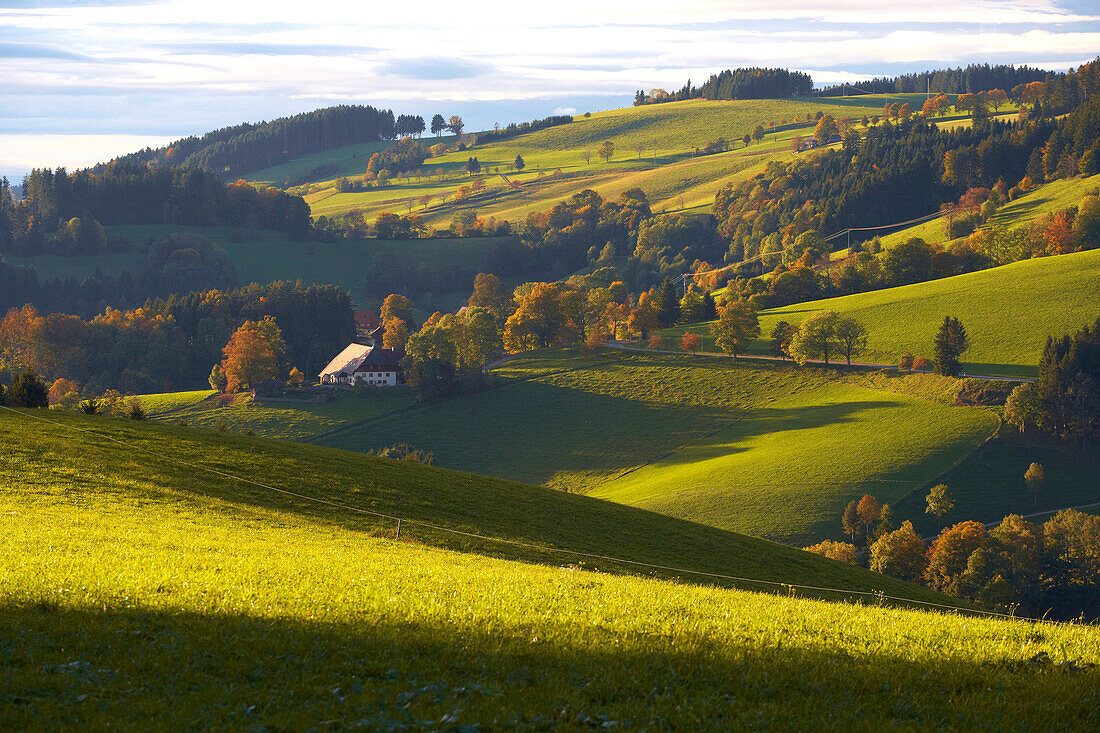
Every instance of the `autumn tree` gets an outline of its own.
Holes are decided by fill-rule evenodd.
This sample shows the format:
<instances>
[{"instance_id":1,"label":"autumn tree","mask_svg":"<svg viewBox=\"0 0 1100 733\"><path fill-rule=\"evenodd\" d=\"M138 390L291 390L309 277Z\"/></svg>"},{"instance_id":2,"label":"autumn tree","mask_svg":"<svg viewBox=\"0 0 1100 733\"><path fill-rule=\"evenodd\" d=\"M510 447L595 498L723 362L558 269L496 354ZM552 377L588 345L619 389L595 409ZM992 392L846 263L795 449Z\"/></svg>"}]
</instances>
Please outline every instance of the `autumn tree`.
<instances>
[{"instance_id":1,"label":"autumn tree","mask_svg":"<svg viewBox=\"0 0 1100 733\"><path fill-rule=\"evenodd\" d=\"M912 372L914 361L913 355L910 351L906 350L899 356L898 367L899 371Z\"/></svg>"},{"instance_id":2,"label":"autumn tree","mask_svg":"<svg viewBox=\"0 0 1100 733\"><path fill-rule=\"evenodd\" d=\"M473 292L467 303L470 307L482 307L494 313L497 317L502 319L507 315L506 311L504 290L501 281L496 275L489 273L480 273L475 276Z\"/></svg>"},{"instance_id":3,"label":"autumn tree","mask_svg":"<svg viewBox=\"0 0 1100 733\"><path fill-rule=\"evenodd\" d=\"M696 290L689 290L679 302L680 316L680 322L684 324L690 324L697 323L703 319L703 315L704 307L703 298Z\"/></svg>"},{"instance_id":4,"label":"autumn tree","mask_svg":"<svg viewBox=\"0 0 1100 733\"><path fill-rule=\"evenodd\" d=\"M696 354L702 339L699 334L691 331L685 331L681 340L681 349L685 351L689 351L694 355Z\"/></svg>"},{"instance_id":5,"label":"autumn tree","mask_svg":"<svg viewBox=\"0 0 1100 733\"><path fill-rule=\"evenodd\" d=\"M927 547L914 528L912 523L908 520L898 529L883 535L870 546L870 569L874 571L911 581L918 580L925 576Z\"/></svg>"},{"instance_id":6,"label":"autumn tree","mask_svg":"<svg viewBox=\"0 0 1100 733\"><path fill-rule=\"evenodd\" d=\"M461 134L464 127L464 122L460 116L456 115L452 115L448 120L446 125L447 129L451 131L451 133L457 136Z\"/></svg>"},{"instance_id":7,"label":"autumn tree","mask_svg":"<svg viewBox=\"0 0 1100 733\"><path fill-rule=\"evenodd\" d=\"M406 321L392 317L383 322L384 326L382 344L383 348L392 349L403 349L408 341L409 335L409 330Z\"/></svg>"},{"instance_id":8,"label":"autumn tree","mask_svg":"<svg viewBox=\"0 0 1100 733\"><path fill-rule=\"evenodd\" d=\"M261 321L246 321L233 333L223 351L224 358L220 365L226 379L226 392L230 393L252 388L269 379L276 378L283 373L286 347L280 330L273 317L267 316Z\"/></svg>"},{"instance_id":9,"label":"autumn tree","mask_svg":"<svg viewBox=\"0 0 1100 733\"><path fill-rule=\"evenodd\" d=\"M615 149L614 142L608 140L601 143L597 148L597 155L605 160L605 163L609 162L614 155Z\"/></svg>"},{"instance_id":10,"label":"autumn tree","mask_svg":"<svg viewBox=\"0 0 1100 733\"><path fill-rule=\"evenodd\" d=\"M1042 487L1044 480L1044 469L1042 465L1036 462L1032 462L1024 475L1025 482L1028 492L1033 497L1033 503L1037 503L1037 499Z\"/></svg>"},{"instance_id":11,"label":"autumn tree","mask_svg":"<svg viewBox=\"0 0 1100 733\"><path fill-rule=\"evenodd\" d=\"M48 392L48 403L52 406L63 405L67 402L71 405L78 401L78 386L73 380L65 378L57 378L50 386Z\"/></svg>"},{"instance_id":12,"label":"autumn tree","mask_svg":"<svg viewBox=\"0 0 1100 733\"><path fill-rule=\"evenodd\" d=\"M952 376L957 376L961 373L962 367L959 357L969 348L967 332L959 319L947 315L934 338L934 359L936 371L941 375Z\"/></svg>"},{"instance_id":13,"label":"autumn tree","mask_svg":"<svg viewBox=\"0 0 1100 733\"><path fill-rule=\"evenodd\" d=\"M300 390L305 381L305 375L295 366L290 370L286 384L289 389L296 390Z\"/></svg>"},{"instance_id":14,"label":"autumn tree","mask_svg":"<svg viewBox=\"0 0 1100 733\"><path fill-rule=\"evenodd\" d=\"M849 535L850 539L854 542L855 537L860 528L860 519L858 507L859 500L852 500L847 505L842 515L842 526L845 533Z\"/></svg>"},{"instance_id":15,"label":"autumn tree","mask_svg":"<svg viewBox=\"0 0 1100 733\"><path fill-rule=\"evenodd\" d=\"M796 326L782 320L777 322L771 333L771 337L772 341L770 349L771 355L785 359L790 358L790 344L798 330Z\"/></svg>"},{"instance_id":16,"label":"autumn tree","mask_svg":"<svg viewBox=\"0 0 1100 733\"><path fill-rule=\"evenodd\" d=\"M872 531L881 519L882 508L876 497L866 494L859 501L856 508L858 516L858 534L870 539Z\"/></svg>"},{"instance_id":17,"label":"autumn tree","mask_svg":"<svg viewBox=\"0 0 1100 733\"><path fill-rule=\"evenodd\" d=\"M816 126L813 136L821 144L826 144L831 137L839 132L834 116L826 114L821 117Z\"/></svg>"},{"instance_id":18,"label":"autumn tree","mask_svg":"<svg viewBox=\"0 0 1100 733\"><path fill-rule=\"evenodd\" d=\"M848 367L850 366L852 356L861 354L865 351L867 344L867 334L866 327L854 318L839 317L833 330L840 351L846 358Z\"/></svg>"},{"instance_id":19,"label":"autumn tree","mask_svg":"<svg viewBox=\"0 0 1100 733\"><path fill-rule=\"evenodd\" d=\"M938 484L933 486L926 497L926 513L935 516L942 522L946 516L950 514L954 508L955 503L952 495L947 485L943 484Z\"/></svg>"},{"instance_id":20,"label":"autumn tree","mask_svg":"<svg viewBox=\"0 0 1100 733\"><path fill-rule=\"evenodd\" d=\"M790 354L800 365L804 365L812 359L821 359L827 368L830 354L835 352L837 346L835 330L839 316L835 311L826 310L813 313L802 321L797 334L793 338L790 345Z\"/></svg>"},{"instance_id":21,"label":"autumn tree","mask_svg":"<svg viewBox=\"0 0 1100 733\"><path fill-rule=\"evenodd\" d=\"M380 319L384 325L395 320L399 320L404 322L408 326L412 324L414 307L413 302L407 297L400 294L392 293L384 299L379 312Z\"/></svg>"},{"instance_id":22,"label":"autumn tree","mask_svg":"<svg viewBox=\"0 0 1100 733\"><path fill-rule=\"evenodd\" d=\"M757 313L747 301L738 300L718 308L718 319L711 326L712 333L715 337L716 345L736 360L738 354L753 340L760 335L760 327Z\"/></svg>"},{"instance_id":23,"label":"autumn tree","mask_svg":"<svg viewBox=\"0 0 1100 733\"><path fill-rule=\"evenodd\" d=\"M933 543L929 556L929 562L925 572L925 577L931 588L960 596L959 580L966 571L972 555L978 550L987 548L990 543L989 536L984 526L977 521L966 521L945 529Z\"/></svg>"}]
</instances>

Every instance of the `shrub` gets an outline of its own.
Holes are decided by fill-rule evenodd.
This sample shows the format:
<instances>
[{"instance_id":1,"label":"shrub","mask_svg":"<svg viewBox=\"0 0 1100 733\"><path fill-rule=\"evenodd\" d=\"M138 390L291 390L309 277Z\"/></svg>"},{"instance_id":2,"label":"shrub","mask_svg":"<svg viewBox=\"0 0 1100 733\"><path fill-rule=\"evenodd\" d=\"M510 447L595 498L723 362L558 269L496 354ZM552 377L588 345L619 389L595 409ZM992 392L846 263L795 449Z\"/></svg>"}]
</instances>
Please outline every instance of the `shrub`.
<instances>
[{"instance_id":1,"label":"shrub","mask_svg":"<svg viewBox=\"0 0 1100 733\"><path fill-rule=\"evenodd\" d=\"M28 369L14 379L5 396L5 403L11 407L36 408L48 408L48 387L37 375L34 371Z\"/></svg>"},{"instance_id":2,"label":"shrub","mask_svg":"<svg viewBox=\"0 0 1100 733\"><path fill-rule=\"evenodd\" d=\"M89 415L94 415L99 413L101 407L101 403L99 399L93 397L81 401L78 405L78 409L81 413Z\"/></svg>"},{"instance_id":3,"label":"shrub","mask_svg":"<svg viewBox=\"0 0 1100 733\"><path fill-rule=\"evenodd\" d=\"M956 404L963 406L998 406L1004 404L1015 387L1011 382L999 382L971 379L966 379L959 382L955 400Z\"/></svg>"},{"instance_id":4,"label":"shrub","mask_svg":"<svg viewBox=\"0 0 1100 733\"><path fill-rule=\"evenodd\" d=\"M125 415L128 419L135 420L144 420L146 416L141 401L137 397L133 397L126 401Z\"/></svg>"},{"instance_id":5,"label":"shrub","mask_svg":"<svg viewBox=\"0 0 1100 733\"><path fill-rule=\"evenodd\" d=\"M931 360L925 357L917 357L913 360L912 369L922 371L931 371L934 365Z\"/></svg>"},{"instance_id":6,"label":"shrub","mask_svg":"<svg viewBox=\"0 0 1100 733\"><path fill-rule=\"evenodd\" d=\"M838 542L827 540L820 543L804 548L805 551L821 555L837 561L852 565L858 565L857 552L857 548L853 545L849 543Z\"/></svg>"},{"instance_id":7,"label":"shrub","mask_svg":"<svg viewBox=\"0 0 1100 733\"><path fill-rule=\"evenodd\" d=\"M413 462L425 465L434 465L434 456L433 452L423 451L415 448L406 443L401 443L370 452L370 455L374 455L380 457Z\"/></svg>"}]
</instances>

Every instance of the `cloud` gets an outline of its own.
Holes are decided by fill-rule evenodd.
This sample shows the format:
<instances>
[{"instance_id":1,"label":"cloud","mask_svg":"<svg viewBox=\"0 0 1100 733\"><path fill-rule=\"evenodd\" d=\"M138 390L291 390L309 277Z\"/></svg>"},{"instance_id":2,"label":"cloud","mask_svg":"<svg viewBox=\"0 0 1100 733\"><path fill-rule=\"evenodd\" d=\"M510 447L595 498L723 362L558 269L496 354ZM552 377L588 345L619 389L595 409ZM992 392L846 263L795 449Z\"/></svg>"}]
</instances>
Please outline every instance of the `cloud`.
<instances>
[{"instance_id":1,"label":"cloud","mask_svg":"<svg viewBox=\"0 0 1100 733\"><path fill-rule=\"evenodd\" d=\"M226 56L249 55L280 56L349 56L376 54L381 49L364 46L312 44L275 43L232 41L216 41L168 44L156 47L172 55L205 55Z\"/></svg>"},{"instance_id":2,"label":"cloud","mask_svg":"<svg viewBox=\"0 0 1100 733\"><path fill-rule=\"evenodd\" d=\"M553 111L553 115L577 115L578 113L577 109L573 107L567 106L557 106Z\"/></svg>"},{"instance_id":3,"label":"cloud","mask_svg":"<svg viewBox=\"0 0 1100 733\"><path fill-rule=\"evenodd\" d=\"M19 59L54 59L84 61L97 61L93 57L57 46L45 44L0 42L0 58Z\"/></svg>"},{"instance_id":4,"label":"cloud","mask_svg":"<svg viewBox=\"0 0 1100 733\"><path fill-rule=\"evenodd\" d=\"M437 57L423 57L419 58L393 59L380 65L376 70L380 75L403 77L409 79L441 81L445 80L468 79L484 75L495 69L493 65L483 61L459 58Z\"/></svg>"}]
</instances>

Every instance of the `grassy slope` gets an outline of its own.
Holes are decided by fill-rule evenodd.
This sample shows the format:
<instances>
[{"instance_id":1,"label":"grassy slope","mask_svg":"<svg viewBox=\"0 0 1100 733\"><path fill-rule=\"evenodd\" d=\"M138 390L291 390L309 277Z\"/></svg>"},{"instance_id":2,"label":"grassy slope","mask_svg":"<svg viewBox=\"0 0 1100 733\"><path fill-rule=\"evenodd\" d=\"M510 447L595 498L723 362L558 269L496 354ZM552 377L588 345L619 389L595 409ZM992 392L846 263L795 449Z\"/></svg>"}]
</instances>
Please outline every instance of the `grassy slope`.
<instances>
[{"instance_id":1,"label":"grassy slope","mask_svg":"<svg viewBox=\"0 0 1100 733\"><path fill-rule=\"evenodd\" d=\"M884 96L863 99L765 100L715 101L698 100L598 112L587 118L578 116L573 123L428 159L424 168L433 176L395 181L385 188L357 193L336 193L331 187L337 177L364 173L369 156L340 157L332 151L304 158L282 167L300 174L321 163L338 162L342 167L339 175L311 186L308 200L315 216L339 214L357 207L370 219L383 210L405 211L404 199L429 195L449 194L474 180L463 171L468 157L478 156L489 191L479 200L458 204L457 208L476 208L480 214L515 219L531 211L547 209L559 200L588 187L612 198L630 187L641 186L658 210L707 207L723 181L776 155L788 156L790 137L812 134L813 124L805 121L805 115L819 110L839 116L859 116L880 111ZM729 153L692 159L692 150L720 137L739 138L759 123L767 128L773 119L778 128L763 141ZM416 210L430 223L446 226L456 208L454 201L435 201L425 209L418 204ZM605 140L615 143L616 155L607 163L595 157L594 149ZM523 192L509 190L495 173L503 173L526 188ZM268 181L287 174L270 170L254 174L249 180ZM517 155L523 155L527 168L514 174L508 168ZM586 149L594 154L586 164L580 156ZM799 123L780 124L797 115L803 120ZM560 170L561 179L551 179L549 175ZM425 138L425 144L434 144L435 138Z\"/></svg>"},{"instance_id":2,"label":"grassy slope","mask_svg":"<svg viewBox=\"0 0 1100 733\"><path fill-rule=\"evenodd\" d=\"M991 219L990 226L1001 226L1013 228L1025 225L1039 217L1072 206L1076 206L1087 193L1095 193L1100 186L1100 175L1090 177L1059 180L1040 186L1029 193L1003 206ZM919 237L930 243L944 243L948 241L945 222L941 220L934 220L881 237L885 248L904 242L913 237Z\"/></svg>"},{"instance_id":3,"label":"grassy slope","mask_svg":"<svg viewBox=\"0 0 1100 733\"><path fill-rule=\"evenodd\" d=\"M0 716L11 728L369 728L576 728L604 725L692 728L819 727L824 713L835 726L1049 726L1085 730L1099 725L1096 701L1100 672L1080 665L1100 661L1096 628L1031 624L814 601L521 563L368 536L370 524L178 470L82 436L78 453L65 429L41 429L5 413L0 465L7 482L0 499L0 552L11 561L0 565ZM542 533L583 543L647 545L644 551L734 569L759 558L763 543L577 497L326 451L109 420L60 416L68 425L89 425L157 450L286 483L287 469L311 490L361 503L383 504L485 531ZM767 546L766 568L792 572L928 592L781 547ZM375 484L365 493L334 489L324 473L332 467L340 479L350 470ZM1058 667L1028 664L1043 653ZM95 454L92 468L77 456Z\"/></svg>"},{"instance_id":4,"label":"grassy slope","mask_svg":"<svg viewBox=\"0 0 1100 733\"><path fill-rule=\"evenodd\" d=\"M954 520L974 519L984 522L996 521L1011 513L1024 515L1041 514L1032 521L1044 522L1051 512L1070 506L1089 504L1100 501L1100 450L1091 447L1081 450L1040 439L1024 438L1006 427L1000 435L936 480L948 485L955 499L955 509L950 517ZM897 504L898 516L911 519L924 534L933 534L939 530L939 524L925 513L927 487L923 487ZM1032 462L1041 463L1045 476L1042 489L1034 499L1028 492L1023 476ZM1100 512L1100 507L1087 509L1094 513Z\"/></svg>"},{"instance_id":5,"label":"grassy slope","mask_svg":"<svg viewBox=\"0 0 1100 733\"><path fill-rule=\"evenodd\" d=\"M932 479L981 442L996 426L996 417L983 410L962 409L828 379L819 372L776 367L734 366L722 360L637 356L586 359L550 353L515 360L501 370L512 379L502 387L405 412L365 420L321 437L317 442L346 449L367 450L402 441L433 453L440 465L596 495L721 527L800 545L839 534L835 520L846 501L869 491L890 502ZM825 447L873 444L876 452L832 450Z\"/></svg>"},{"instance_id":6,"label":"grassy slope","mask_svg":"<svg viewBox=\"0 0 1100 733\"><path fill-rule=\"evenodd\" d=\"M1100 249L1073 254L1028 260L1001 267L918 284L792 305L761 312L762 335L768 335L780 319L796 324L812 312L829 308L860 319L869 329L869 350L858 359L866 362L893 364L903 349L931 358L933 336L944 315L959 316L967 329L971 346L964 356L966 370L975 374L1034 375L1046 336L1070 333L1100 316ZM714 350L708 323L689 327L703 336L703 350ZM669 344L677 344L684 327L666 330ZM767 354L770 341L761 338L750 351Z\"/></svg>"}]
</instances>

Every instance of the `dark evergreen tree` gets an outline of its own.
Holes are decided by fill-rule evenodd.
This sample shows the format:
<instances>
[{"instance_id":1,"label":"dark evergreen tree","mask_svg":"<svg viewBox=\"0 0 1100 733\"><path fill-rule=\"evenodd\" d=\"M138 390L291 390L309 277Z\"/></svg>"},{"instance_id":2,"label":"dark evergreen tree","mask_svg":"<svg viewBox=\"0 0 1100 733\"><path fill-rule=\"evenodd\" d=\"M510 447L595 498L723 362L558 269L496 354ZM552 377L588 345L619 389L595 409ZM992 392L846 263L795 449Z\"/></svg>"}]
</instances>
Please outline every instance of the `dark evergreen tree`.
<instances>
[{"instance_id":1,"label":"dark evergreen tree","mask_svg":"<svg viewBox=\"0 0 1100 733\"><path fill-rule=\"evenodd\" d=\"M934 361L936 372L942 375L957 376L961 373L961 363L958 358L969 348L968 338L965 328L959 319L947 315L934 338Z\"/></svg>"},{"instance_id":2,"label":"dark evergreen tree","mask_svg":"<svg viewBox=\"0 0 1100 733\"><path fill-rule=\"evenodd\" d=\"M6 405L11 407L34 408L48 408L48 388L44 381L33 371L28 369L16 376L11 385L5 393L4 398Z\"/></svg>"}]
</instances>

